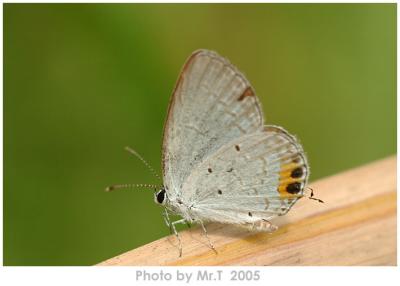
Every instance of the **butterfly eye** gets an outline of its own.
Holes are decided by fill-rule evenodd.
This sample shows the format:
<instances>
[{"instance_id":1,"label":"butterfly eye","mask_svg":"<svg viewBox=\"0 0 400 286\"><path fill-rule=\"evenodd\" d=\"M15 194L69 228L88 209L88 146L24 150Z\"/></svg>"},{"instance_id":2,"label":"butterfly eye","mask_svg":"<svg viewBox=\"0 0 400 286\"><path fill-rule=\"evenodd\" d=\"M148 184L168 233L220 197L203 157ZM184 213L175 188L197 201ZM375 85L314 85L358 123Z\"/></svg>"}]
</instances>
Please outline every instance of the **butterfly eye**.
<instances>
[{"instance_id":1,"label":"butterfly eye","mask_svg":"<svg viewBox=\"0 0 400 286\"><path fill-rule=\"evenodd\" d=\"M166 195L166 192L164 188L160 190L155 196L155 201L159 204L164 204Z\"/></svg>"}]
</instances>

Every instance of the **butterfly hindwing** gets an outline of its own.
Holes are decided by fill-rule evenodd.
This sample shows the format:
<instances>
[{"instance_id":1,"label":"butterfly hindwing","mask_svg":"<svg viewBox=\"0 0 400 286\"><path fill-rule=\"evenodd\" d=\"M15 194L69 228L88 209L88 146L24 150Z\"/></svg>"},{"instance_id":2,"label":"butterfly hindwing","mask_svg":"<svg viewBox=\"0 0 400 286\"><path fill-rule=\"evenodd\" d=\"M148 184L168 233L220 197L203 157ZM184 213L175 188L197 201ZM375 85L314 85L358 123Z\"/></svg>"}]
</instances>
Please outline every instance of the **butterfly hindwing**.
<instances>
[{"instance_id":1,"label":"butterfly hindwing","mask_svg":"<svg viewBox=\"0 0 400 286\"><path fill-rule=\"evenodd\" d=\"M279 127L273 126L265 126L262 130L249 134L244 135L230 142L222 147L194 170L183 187L183 199L192 205L192 210L200 219L230 223L238 223L247 224L256 223L280 215L285 214L296 201L303 196L303 192L309 175L308 165L302 148L295 138Z\"/></svg>"},{"instance_id":2,"label":"butterfly hindwing","mask_svg":"<svg viewBox=\"0 0 400 286\"><path fill-rule=\"evenodd\" d=\"M193 170L210 155L227 143L236 138L262 129L263 123L262 109L253 89L245 77L228 61L214 52L204 50L200 50L193 53L184 66L175 88L170 104L164 129L163 148L163 167L164 183L171 198L181 192L183 183Z\"/></svg>"}]
</instances>

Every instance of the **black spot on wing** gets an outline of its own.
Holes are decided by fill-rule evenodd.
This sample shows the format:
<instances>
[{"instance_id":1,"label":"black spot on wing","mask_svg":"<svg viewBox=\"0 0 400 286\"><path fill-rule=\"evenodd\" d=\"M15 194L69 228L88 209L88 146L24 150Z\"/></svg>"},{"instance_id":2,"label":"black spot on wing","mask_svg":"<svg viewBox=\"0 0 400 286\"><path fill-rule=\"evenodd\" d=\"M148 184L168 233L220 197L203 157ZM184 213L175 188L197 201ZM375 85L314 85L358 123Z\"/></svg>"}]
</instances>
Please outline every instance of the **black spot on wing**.
<instances>
[{"instance_id":1,"label":"black spot on wing","mask_svg":"<svg viewBox=\"0 0 400 286\"><path fill-rule=\"evenodd\" d=\"M292 183L288 185L287 184L286 191L291 194L296 194L300 192L301 190L301 183L297 182L293 183Z\"/></svg>"},{"instance_id":2,"label":"black spot on wing","mask_svg":"<svg viewBox=\"0 0 400 286\"><path fill-rule=\"evenodd\" d=\"M294 169L291 174L291 177L294 178L299 178L303 176L304 172L302 167L297 167L299 168Z\"/></svg>"}]
</instances>

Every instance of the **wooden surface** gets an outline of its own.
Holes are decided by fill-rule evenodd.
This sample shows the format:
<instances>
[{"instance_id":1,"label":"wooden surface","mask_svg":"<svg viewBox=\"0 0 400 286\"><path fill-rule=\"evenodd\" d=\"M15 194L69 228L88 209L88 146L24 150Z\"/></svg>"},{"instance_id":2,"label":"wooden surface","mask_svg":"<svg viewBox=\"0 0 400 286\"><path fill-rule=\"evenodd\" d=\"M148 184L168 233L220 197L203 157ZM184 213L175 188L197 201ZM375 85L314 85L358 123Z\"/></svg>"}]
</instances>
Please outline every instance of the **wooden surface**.
<instances>
[{"instance_id":1,"label":"wooden surface","mask_svg":"<svg viewBox=\"0 0 400 286\"><path fill-rule=\"evenodd\" d=\"M273 222L280 226L278 230L272 234L254 233L229 225L208 224L207 228L210 238L217 250L217 255L208 246L202 231L197 227L180 232L183 246L183 256L179 259L176 238L172 236L163 238L100 263L100 265L393 265L397 265L396 226L396 157L394 156L314 182L311 186L319 198L325 200L324 204L305 198L299 200L287 215L279 218Z\"/></svg>"}]
</instances>

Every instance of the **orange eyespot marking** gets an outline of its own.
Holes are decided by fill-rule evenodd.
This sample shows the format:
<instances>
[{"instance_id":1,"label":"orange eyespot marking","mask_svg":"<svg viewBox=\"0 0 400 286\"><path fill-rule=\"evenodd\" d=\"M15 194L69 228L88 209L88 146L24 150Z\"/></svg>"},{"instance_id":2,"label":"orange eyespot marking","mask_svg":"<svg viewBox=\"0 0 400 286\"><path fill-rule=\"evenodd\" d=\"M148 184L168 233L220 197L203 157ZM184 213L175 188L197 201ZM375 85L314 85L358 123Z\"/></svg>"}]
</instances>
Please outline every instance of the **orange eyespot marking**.
<instances>
[{"instance_id":1,"label":"orange eyespot marking","mask_svg":"<svg viewBox=\"0 0 400 286\"><path fill-rule=\"evenodd\" d=\"M290 185L290 184L298 182L301 183L302 181L301 179L293 178L289 177L287 178L281 178L279 182L280 186Z\"/></svg>"},{"instance_id":2,"label":"orange eyespot marking","mask_svg":"<svg viewBox=\"0 0 400 286\"><path fill-rule=\"evenodd\" d=\"M301 196L304 185L303 183L306 170L305 167L296 162L286 164L282 165L280 174L280 178L278 190L281 198L288 198L297 197Z\"/></svg>"},{"instance_id":3,"label":"orange eyespot marking","mask_svg":"<svg viewBox=\"0 0 400 286\"><path fill-rule=\"evenodd\" d=\"M298 163L288 163L283 165L282 165L280 173L280 178L302 178L305 173L305 168L301 165Z\"/></svg>"},{"instance_id":4,"label":"orange eyespot marking","mask_svg":"<svg viewBox=\"0 0 400 286\"><path fill-rule=\"evenodd\" d=\"M301 181L294 181L294 180L290 182L286 181L279 184L278 191L279 193L281 198L285 198L285 199L289 198L293 198L301 196L301 193L303 189L303 183L302 185Z\"/></svg>"}]
</instances>

